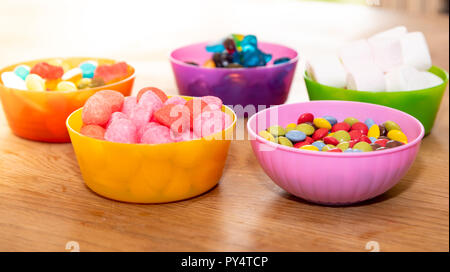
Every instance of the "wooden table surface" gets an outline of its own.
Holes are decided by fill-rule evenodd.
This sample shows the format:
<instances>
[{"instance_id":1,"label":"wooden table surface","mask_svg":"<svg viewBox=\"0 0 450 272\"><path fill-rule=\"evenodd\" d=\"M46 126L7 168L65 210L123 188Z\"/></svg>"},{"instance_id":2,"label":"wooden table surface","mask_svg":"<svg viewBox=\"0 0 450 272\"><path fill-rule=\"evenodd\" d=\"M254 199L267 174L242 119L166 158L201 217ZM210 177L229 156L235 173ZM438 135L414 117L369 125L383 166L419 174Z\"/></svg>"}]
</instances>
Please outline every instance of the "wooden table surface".
<instances>
[{"instance_id":1,"label":"wooden table surface","mask_svg":"<svg viewBox=\"0 0 450 272\"><path fill-rule=\"evenodd\" d=\"M139 205L116 202L98 196L84 185L71 144L51 144L29 141L13 136L2 113L0 116L0 251L66 251L66 244L70 241L77 242L81 251L367 251L365 247L369 241L378 242L381 251L449 251L449 100L447 91L442 103L433 132L425 139L414 165L398 185L380 197L357 205L346 207L328 207L311 204L289 195L274 184L258 164L248 141L234 141L231 145L227 162L220 184L208 193L186 201L159 205ZM286 12L287 16L279 16L278 21L293 24L280 34L277 27L261 21L262 25L242 19L243 30L239 32L237 22L229 30L221 24L216 24L222 33L217 34L212 26L190 25L192 34L181 33L176 37L168 38L170 45L155 42L161 49L144 50L145 46L130 41L129 48L102 43L107 36L98 41L106 48L104 55L125 59L139 68L134 91L144 86L153 85L165 88L170 93L177 93L166 57L172 47L196 40L233 32L265 33L267 39L286 43L304 52L320 54L319 49L330 48L344 40L362 37L391 26L402 24L413 30L423 31L428 40L434 64L449 70L449 16L412 17L371 8L287 1L276 3L264 1L258 6L261 11ZM74 28L68 20L59 25L44 18L55 10L46 8L47 1L34 9L23 10L13 0L6 0L0 12L0 25L13 20L8 29L0 33L0 66L29 58L44 57L56 54L88 54L90 48L77 39L87 26L83 25L67 45L53 46L56 37L36 33L39 25L54 25L56 32ZM301 75L296 75L289 101L301 101L307 98ZM330 15L336 13L343 16L314 19L318 13ZM255 1L246 1L242 8L254 7ZM33 22L38 25L29 30L24 25ZM21 12L27 12L34 17L26 19ZM95 35L87 35L88 41L95 41ZM101 51L92 45L93 55ZM205 28L205 33L200 33L195 28ZM313 20L308 26L306 20Z\"/></svg>"}]
</instances>

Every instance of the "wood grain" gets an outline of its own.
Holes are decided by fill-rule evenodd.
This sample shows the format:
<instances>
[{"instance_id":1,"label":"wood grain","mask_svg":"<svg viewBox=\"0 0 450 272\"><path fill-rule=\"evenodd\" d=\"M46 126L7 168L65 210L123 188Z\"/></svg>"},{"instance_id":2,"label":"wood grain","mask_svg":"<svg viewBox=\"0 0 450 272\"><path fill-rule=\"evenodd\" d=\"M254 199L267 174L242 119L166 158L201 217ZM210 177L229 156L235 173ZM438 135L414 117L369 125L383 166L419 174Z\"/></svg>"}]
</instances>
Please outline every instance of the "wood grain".
<instances>
[{"instance_id":1,"label":"wood grain","mask_svg":"<svg viewBox=\"0 0 450 272\"><path fill-rule=\"evenodd\" d=\"M3 114L0 115L0 251L65 251L67 241L78 241L81 251L366 251L365 246L368 241L378 241L381 251L449 251L449 99L447 90L432 134L425 138L417 159L412 168L397 186L378 198L351 207L328 207L311 204L289 195L275 185L259 166L247 141L236 141L232 143L223 177L219 185L204 195L181 202L159 205L139 205L116 202L98 196L84 185L71 144L50 144L28 141L12 135ZM413 30L425 31L434 63L449 70L448 17L408 17L402 14L359 7L366 17L334 18L304 26L294 18L289 19L277 18L282 22L298 23L282 33L287 37L299 35L285 42L304 52L315 52L323 46L323 40L308 41L308 32L328 30L337 44L340 32L348 38L362 37L394 25L402 24ZM160 86L172 93L176 91L165 51L136 49L132 47L110 53L134 63L138 71L135 90L147 85ZM0 53L1 66L31 54L23 51L34 37L32 32L13 36L13 30L0 35L2 46ZM289 4L300 14L318 11L328 13L343 12L342 8L334 5L307 3L269 3L261 4L261 8L280 10ZM301 75L297 74L289 101L299 101L307 97ZM5 1L10 7L3 5L0 17L17 12L14 1ZM190 40L188 34L181 33L171 48ZM52 55L52 48L37 47L36 52L43 55ZM65 48L69 53L78 52L74 48L83 44L75 41ZM364 22L357 28L341 21L355 19ZM212 27L202 35L203 39L215 33ZM268 30L270 37L278 37L274 30ZM265 32L255 26L251 31ZM57 30L62 31L63 26L56 26ZM241 21L249 26L253 22Z\"/></svg>"}]
</instances>

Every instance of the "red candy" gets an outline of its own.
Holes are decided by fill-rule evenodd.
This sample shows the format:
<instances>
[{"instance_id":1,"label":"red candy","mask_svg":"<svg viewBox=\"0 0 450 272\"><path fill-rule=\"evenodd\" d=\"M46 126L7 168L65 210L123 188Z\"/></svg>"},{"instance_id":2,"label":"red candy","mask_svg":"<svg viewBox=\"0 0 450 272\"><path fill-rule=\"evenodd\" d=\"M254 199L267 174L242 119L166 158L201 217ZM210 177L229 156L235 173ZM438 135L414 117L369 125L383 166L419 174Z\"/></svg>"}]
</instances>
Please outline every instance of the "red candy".
<instances>
[{"instance_id":1,"label":"red candy","mask_svg":"<svg viewBox=\"0 0 450 272\"><path fill-rule=\"evenodd\" d=\"M166 94L161 90L155 87L147 87L142 89L138 92L137 99L138 103L139 102L141 97L142 97L144 93L149 92L149 91L154 93L154 94L158 96L162 103L164 103L166 102L168 98Z\"/></svg>"},{"instance_id":2,"label":"red candy","mask_svg":"<svg viewBox=\"0 0 450 272\"><path fill-rule=\"evenodd\" d=\"M111 107L106 100L100 96L92 95L86 102L83 108L82 113L82 120L85 125L97 125L102 126L106 125L109 120L112 113Z\"/></svg>"},{"instance_id":3,"label":"red candy","mask_svg":"<svg viewBox=\"0 0 450 272\"><path fill-rule=\"evenodd\" d=\"M303 141L306 142L309 144L311 144L315 141L310 137L305 137L307 138Z\"/></svg>"},{"instance_id":4,"label":"red candy","mask_svg":"<svg viewBox=\"0 0 450 272\"><path fill-rule=\"evenodd\" d=\"M327 150L327 152L341 152L343 151L339 148L335 148Z\"/></svg>"},{"instance_id":5,"label":"red candy","mask_svg":"<svg viewBox=\"0 0 450 272\"><path fill-rule=\"evenodd\" d=\"M367 135L362 135L359 139L360 143L362 141L369 143L370 145L372 142L369 137L365 136Z\"/></svg>"},{"instance_id":6,"label":"red candy","mask_svg":"<svg viewBox=\"0 0 450 272\"><path fill-rule=\"evenodd\" d=\"M104 140L105 129L103 127L96 125L85 125L81 128L80 133L86 136L91 137L102 140Z\"/></svg>"},{"instance_id":7,"label":"red candy","mask_svg":"<svg viewBox=\"0 0 450 272\"><path fill-rule=\"evenodd\" d=\"M137 141L137 131L136 127L130 120L126 119L118 119L113 122L110 125L107 129L105 133L105 140L113 142L122 143L136 143Z\"/></svg>"},{"instance_id":8,"label":"red candy","mask_svg":"<svg viewBox=\"0 0 450 272\"><path fill-rule=\"evenodd\" d=\"M314 115L310 113L305 113L301 115L300 115L298 119L297 124L299 124L309 122L313 122L314 118Z\"/></svg>"},{"instance_id":9,"label":"red candy","mask_svg":"<svg viewBox=\"0 0 450 272\"><path fill-rule=\"evenodd\" d=\"M353 148L354 145L359 142L359 138L357 139L351 140L349 143L349 147L352 148Z\"/></svg>"},{"instance_id":10,"label":"red candy","mask_svg":"<svg viewBox=\"0 0 450 272\"><path fill-rule=\"evenodd\" d=\"M366 135L368 134L368 130L369 130L366 124L362 122L358 122L356 123L351 126L351 130L359 130L363 133L362 134Z\"/></svg>"},{"instance_id":11,"label":"red candy","mask_svg":"<svg viewBox=\"0 0 450 272\"><path fill-rule=\"evenodd\" d=\"M306 139L305 141L299 142L295 144L294 145L295 148L299 148L305 145L309 145L312 143L306 142Z\"/></svg>"},{"instance_id":12,"label":"red candy","mask_svg":"<svg viewBox=\"0 0 450 272\"><path fill-rule=\"evenodd\" d=\"M349 132L349 134L351 138L351 140L359 139L363 134L362 131L358 130L353 130Z\"/></svg>"},{"instance_id":13,"label":"red candy","mask_svg":"<svg viewBox=\"0 0 450 272\"><path fill-rule=\"evenodd\" d=\"M111 107L112 112L114 112L121 111L124 101L124 97L122 93L116 91L110 90L104 90L97 92L95 95L101 96Z\"/></svg>"},{"instance_id":14,"label":"red candy","mask_svg":"<svg viewBox=\"0 0 450 272\"><path fill-rule=\"evenodd\" d=\"M341 130L348 131L350 130L350 125L345 122L339 122L341 123L337 123L333 126L331 131L334 132Z\"/></svg>"},{"instance_id":15,"label":"red candy","mask_svg":"<svg viewBox=\"0 0 450 272\"><path fill-rule=\"evenodd\" d=\"M180 133L190 129L190 113L187 107L183 105L171 104L164 106L153 114L156 121L165 126L171 129L172 131Z\"/></svg>"},{"instance_id":16,"label":"red candy","mask_svg":"<svg viewBox=\"0 0 450 272\"><path fill-rule=\"evenodd\" d=\"M30 74L36 74L45 79L50 80L58 79L62 77L64 73L63 67L51 65L45 62L40 62L33 66L31 70L30 69Z\"/></svg>"},{"instance_id":17,"label":"red candy","mask_svg":"<svg viewBox=\"0 0 450 272\"><path fill-rule=\"evenodd\" d=\"M379 145L383 147L385 147L387 142L390 140L386 139L378 139L378 140L374 142L374 143Z\"/></svg>"},{"instance_id":18,"label":"red candy","mask_svg":"<svg viewBox=\"0 0 450 272\"><path fill-rule=\"evenodd\" d=\"M326 137L324 137L323 140L325 144L330 144L335 146L339 144L339 142L336 138L328 136Z\"/></svg>"},{"instance_id":19,"label":"red candy","mask_svg":"<svg viewBox=\"0 0 450 272\"><path fill-rule=\"evenodd\" d=\"M121 62L110 65L99 65L96 69L94 74L94 78L99 78L103 79L105 83L107 83L120 78L127 76L128 72L128 65L124 62Z\"/></svg>"},{"instance_id":20,"label":"red candy","mask_svg":"<svg viewBox=\"0 0 450 272\"><path fill-rule=\"evenodd\" d=\"M328 135L328 129L324 128L320 128L316 130L312 136L312 139L315 141L320 140Z\"/></svg>"}]
</instances>

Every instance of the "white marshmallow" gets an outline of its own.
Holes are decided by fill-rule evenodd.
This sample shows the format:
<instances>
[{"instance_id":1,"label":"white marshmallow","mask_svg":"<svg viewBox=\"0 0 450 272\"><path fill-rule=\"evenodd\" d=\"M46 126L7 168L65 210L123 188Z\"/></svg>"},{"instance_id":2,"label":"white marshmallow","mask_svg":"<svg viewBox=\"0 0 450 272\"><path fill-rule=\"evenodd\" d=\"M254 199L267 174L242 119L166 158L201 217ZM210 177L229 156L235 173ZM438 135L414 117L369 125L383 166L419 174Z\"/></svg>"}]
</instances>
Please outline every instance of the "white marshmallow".
<instances>
[{"instance_id":1,"label":"white marshmallow","mask_svg":"<svg viewBox=\"0 0 450 272\"><path fill-rule=\"evenodd\" d=\"M23 90L27 90L27 88L24 80L17 75L13 72L5 72L1 74L1 79L3 83L3 85L9 88L11 88Z\"/></svg>"},{"instance_id":2,"label":"white marshmallow","mask_svg":"<svg viewBox=\"0 0 450 272\"><path fill-rule=\"evenodd\" d=\"M432 65L431 57L426 40L422 32L413 32L405 35L401 40L402 56L403 60L403 64L412 66L419 70L424 71L428 70Z\"/></svg>"},{"instance_id":3,"label":"white marshmallow","mask_svg":"<svg viewBox=\"0 0 450 272\"><path fill-rule=\"evenodd\" d=\"M76 67L64 73L62 77L60 78L64 81L68 80L72 78L77 75L82 75L83 73L83 72L80 67Z\"/></svg>"},{"instance_id":4,"label":"white marshmallow","mask_svg":"<svg viewBox=\"0 0 450 272\"><path fill-rule=\"evenodd\" d=\"M312 59L307 62L306 67L308 74L312 79L321 84L338 88L346 88L346 72L343 66L338 57L334 56L330 56L326 57Z\"/></svg>"},{"instance_id":5,"label":"white marshmallow","mask_svg":"<svg viewBox=\"0 0 450 272\"><path fill-rule=\"evenodd\" d=\"M437 76L431 73L427 72L422 72L411 66L402 66L397 68L386 74L385 78L386 82L386 90L391 92L400 91L408 91L425 89L439 85L443 83L443 80Z\"/></svg>"},{"instance_id":6,"label":"white marshmallow","mask_svg":"<svg viewBox=\"0 0 450 272\"><path fill-rule=\"evenodd\" d=\"M403 36L407 34L407 28L404 26L398 26L393 28L392 28L382 32L376 34L372 36L368 39L369 41L370 42L374 40L381 39L399 39Z\"/></svg>"},{"instance_id":7,"label":"white marshmallow","mask_svg":"<svg viewBox=\"0 0 450 272\"><path fill-rule=\"evenodd\" d=\"M361 66L359 70L354 70L349 72L347 76L347 89L354 90L376 92L384 92L386 87L385 86L385 81L384 74L378 66L374 65L369 65L365 66Z\"/></svg>"},{"instance_id":8,"label":"white marshmallow","mask_svg":"<svg viewBox=\"0 0 450 272\"><path fill-rule=\"evenodd\" d=\"M358 40L347 45L341 48L339 55L340 59L341 59L344 66L348 71L357 71L361 69L361 67L365 67L370 66L374 63L371 49L369 44L367 40Z\"/></svg>"},{"instance_id":9,"label":"white marshmallow","mask_svg":"<svg viewBox=\"0 0 450 272\"><path fill-rule=\"evenodd\" d=\"M369 42L373 54L374 62L377 65L381 68L383 72L388 72L393 69L403 64L402 46L401 39L397 38L380 38L376 39L370 39Z\"/></svg>"}]
</instances>

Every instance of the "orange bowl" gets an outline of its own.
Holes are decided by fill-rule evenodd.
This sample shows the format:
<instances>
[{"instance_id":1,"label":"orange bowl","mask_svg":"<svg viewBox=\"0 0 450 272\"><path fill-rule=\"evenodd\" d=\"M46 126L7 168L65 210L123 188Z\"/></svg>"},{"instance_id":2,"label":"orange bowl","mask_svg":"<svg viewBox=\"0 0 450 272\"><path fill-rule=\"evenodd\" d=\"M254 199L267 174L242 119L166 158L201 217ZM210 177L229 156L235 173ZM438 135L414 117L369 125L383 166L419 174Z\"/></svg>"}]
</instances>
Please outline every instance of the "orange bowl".
<instances>
[{"instance_id":1,"label":"orange bowl","mask_svg":"<svg viewBox=\"0 0 450 272\"><path fill-rule=\"evenodd\" d=\"M5 114L9 125L13 133L20 137L32 140L47 142L70 142L70 138L66 128L65 121L70 114L77 109L82 107L88 98L98 91L107 89L119 91L125 96L130 95L134 83L135 75L135 69L129 65L129 75L124 79L117 82L98 87L74 91L34 91L14 89L6 87L0 79L0 96ZM74 57L72 58L58 58L74 67L87 60L94 60L101 64L112 64L117 61L110 59L96 58ZM31 67L39 62L54 60L55 58L43 59L20 63L8 66L0 70L0 74L4 72L11 71L18 65L24 64Z\"/></svg>"}]
</instances>

